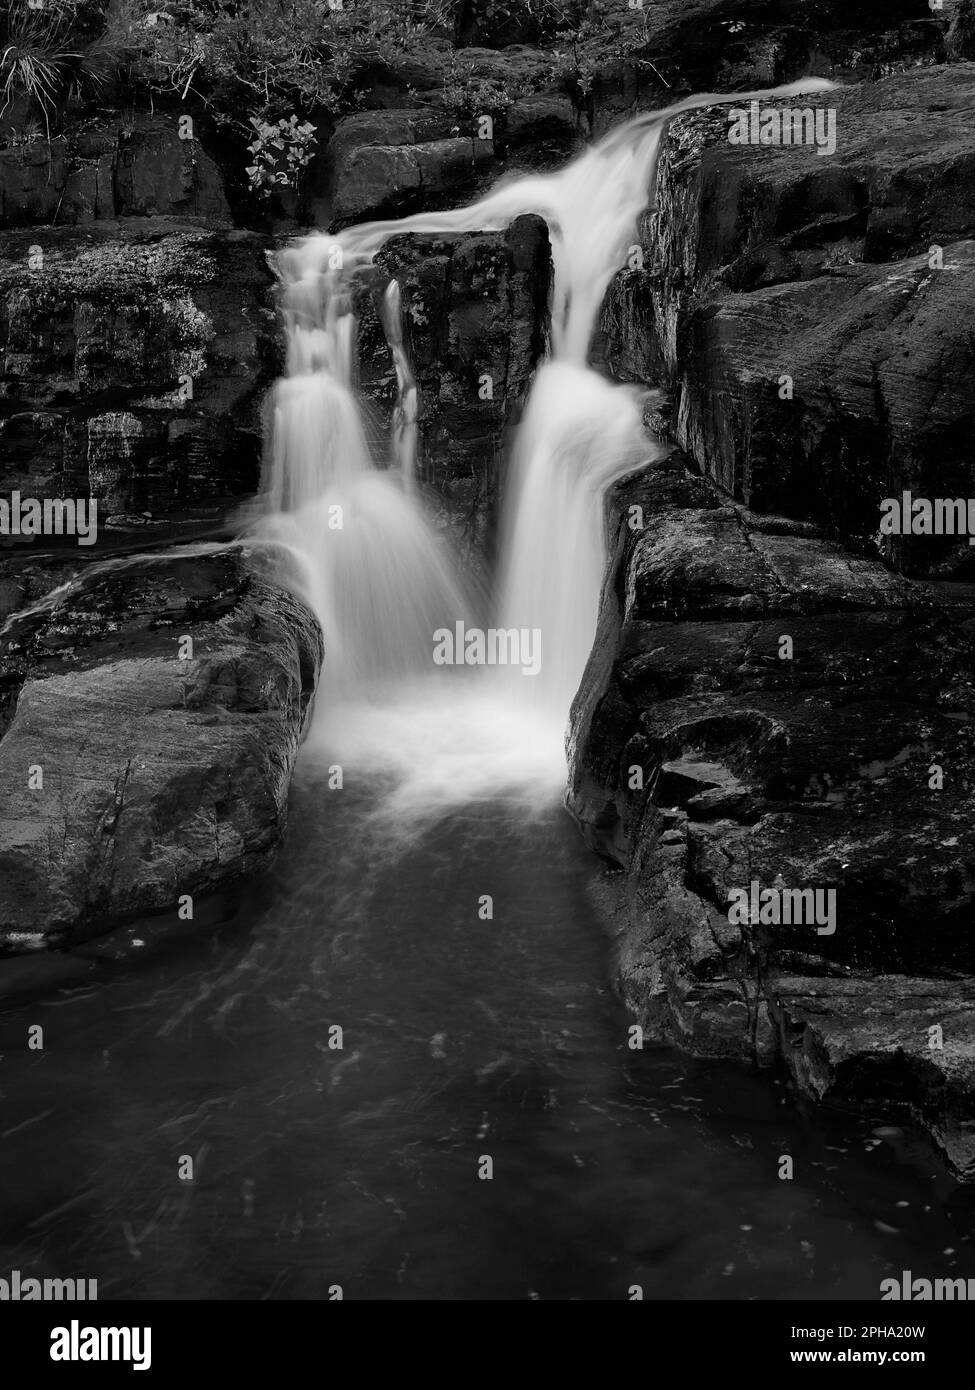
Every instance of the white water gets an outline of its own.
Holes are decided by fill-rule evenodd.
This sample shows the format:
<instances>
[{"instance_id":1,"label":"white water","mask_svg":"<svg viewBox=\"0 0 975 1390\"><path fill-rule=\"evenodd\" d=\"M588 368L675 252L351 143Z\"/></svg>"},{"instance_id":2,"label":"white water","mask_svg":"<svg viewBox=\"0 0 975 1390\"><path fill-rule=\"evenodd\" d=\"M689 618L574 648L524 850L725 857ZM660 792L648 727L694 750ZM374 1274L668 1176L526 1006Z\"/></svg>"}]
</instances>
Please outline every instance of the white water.
<instances>
[{"instance_id":1,"label":"white water","mask_svg":"<svg viewBox=\"0 0 975 1390\"><path fill-rule=\"evenodd\" d=\"M448 550L428 522L421 506L410 496L403 468L380 471L371 458L361 411L352 388L355 330L341 271L325 269L324 273L301 274L286 285L283 298L288 338L288 375L275 387L267 478L269 514L263 533L288 545L299 560L303 590L321 623L328 647L322 686L323 704L381 696L413 675L430 670L433 632L471 607ZM400 429L400 464L412 465L407 431ZM401 367L401 380L408 392L409 381Z\"/></svg>"},{"instance_id":2,"label":"white water","mask_svg":"<svg viewBox=\"0 0 975 1390\"><path fill-rule=\"evenodd\" d=\"M622 266L651 193L660 141L671 116L694 107L779 98L831 88L827 81L811 79L767 92L699 96L629 121L557 173L518 177L467 208L364 224L334 236L314 235L286 249L279 260L288 348L288 375L277 387L268 481L268 533L292 547L326 639L325 673L314 737L321 752L391 776L388 810L399 816L512 789L548 797L564 781L564 724L592 645L606 558L602 499L611 483L655 455L643 428L641 392L606 381L587 366L591 339L609 283ZM553 260L551 356L538 370L516 443L503 511L497 593L492 618L483 621L413 482L418 400L402 337L398 285L389 286L381 314L399 382L389 469L380 470L370 455L354 391L355 321L351 305L355 277L392 235L498 231L528 212L548 222ZM458 670L433 666L434 631L460 622L539 631L542 664L537 677L503 666ZM342 507L342 530L329 522Z\"/></svg>"}]
</instances>

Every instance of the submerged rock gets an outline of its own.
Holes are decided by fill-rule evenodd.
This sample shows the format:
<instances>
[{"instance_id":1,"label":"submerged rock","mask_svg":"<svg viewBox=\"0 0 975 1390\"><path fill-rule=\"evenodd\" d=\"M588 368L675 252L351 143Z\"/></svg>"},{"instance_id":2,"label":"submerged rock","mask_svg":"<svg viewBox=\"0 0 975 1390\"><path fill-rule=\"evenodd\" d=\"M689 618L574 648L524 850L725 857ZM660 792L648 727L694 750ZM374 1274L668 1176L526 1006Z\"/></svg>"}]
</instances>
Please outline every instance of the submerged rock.
<instances>
[{"instance_id":1,"label":"submerged rock","mask_svg":"<svg viewBox=\"0 0 975 1390\"><path fill-rule=\"evenodd\" d=\"M311 704L322 655L321 635L312 614L278 583L262 555L235 546L203 553L134 557L91 572L57 606L13 621L0 649L0 948L10 951L74 944L141 915L176 909L181 895L202 895L267 864L283 831L291 773Z\"/></svg>"}]
</instances>

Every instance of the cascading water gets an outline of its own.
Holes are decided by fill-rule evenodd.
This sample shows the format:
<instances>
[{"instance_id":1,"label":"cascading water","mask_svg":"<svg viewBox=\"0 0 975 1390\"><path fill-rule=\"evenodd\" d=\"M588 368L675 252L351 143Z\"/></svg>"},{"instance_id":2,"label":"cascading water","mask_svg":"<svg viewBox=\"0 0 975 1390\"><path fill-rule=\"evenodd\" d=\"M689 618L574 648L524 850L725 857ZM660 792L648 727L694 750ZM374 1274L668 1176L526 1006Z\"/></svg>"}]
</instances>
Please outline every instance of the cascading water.
<instances>
[{"instance_id":1,"label":"cascading water","mask_svg":"<svg viewBox=\"0 0 975 1390\"><path fill-rule=\"evenodd\" d=\"M300 584L322 617L327 646L320 715L296 771L290 828L273 872L249 884L228 922L149 920L95 945L22 963L55 972L57 998L23 980L23 1000L2 1010L12 1059L45 1005L56 1006L57 1065L4 1068L4 1141L12 1148L0 1250L3 1269L98 1277L100 1297L328 1299L337 1284L347 1299L610 1299L744 1299L876 1299L880 1279L901 1268L941 1269L971 1235L963 1203L935 1177L926 1150L911 1169L913 1141L837 1111L822 1128L745 1070L626 1044L630 1022L607 989L600 917L589 903L594 861L558 807L564 718L591 641L603 565L602 496L610 480L647 457L638 393L603 380L586 366L592 325L648 194L662 114L633 121L559 174L511 183L470 209L309 239L281 255L289 372L272 397L263 533L293 555ZM392 232L498 227L529 210L548 218L554 255L552 355L538 370L511 464L496 601L497 622L543 629L541 674L432 667L432 632L478 613L412 482L417 403L393 288L382 306L399 385L390 470L377 467L353 388L356 344L351 291L357 271ZM174 1197L173 1156L186 1152L204 1168ZM796 1153L801 1181L777 1181L776 1155ZM546 804L530 815L506 793L538 789ZM497 1181L478 1181L485 1154L497 1164ZM344 786L333 794L332 762L344 764Z\"/></svg>"},{"instance_id":2,"label":"cascading water","mask_svg":"<svg viewBox=\"0 0 975 1390\"><path fill-rule=\"evenodd\" d=\"M288 341L288 375L278 383L274 393L267 489L271 516L265 528L298 558L303 589L319 618L330 649L323 686L330 699L363 696L429 668L430 633L468 608L469 603L449 556L410 493L410 421L401 421L398 434L400 469L381 472L374 464L352 384L355 325L339 270L308 274L299 253L289 252L281 260L287 280L283 296ZM402 391L408 399L411 385L402 348L396 343Z\"/></svg>"},{"instance_id":3,"label":"cascading water","mask_svg":"<svg viewBox=\"0 0 975 1390\"><path fill-rule=\"evenodd\" d=\"M606 558L602 502L608 485L655 455L643 426L641 392L606 381L588 366L590 342L608 286L622 264L651 190L662 133L672 116L697 106L790 96L832 86L812 78L767 92L697 97L626 123L556 174L526 176L504 184L468 208L353 226L336 237L314 234L280 256L289 374L276 390L269 484L270 530L298 554L306 593L320 617L327 641L325 694L340 699L324 716L329 733L380 765L398 765L415 799L419 778L432 805L505 786L543 786L547 793L564 777L563 727L593 641ZM474 621L473 603L413 489L417 392L403 344L397 284L388 288L381 314L398 376L392 470L380 471L371 460L352 384L355 323L352 306L354 280L392 235L498 231L526 213L540 214L548 224L552 250L551 357L538 369L515 446L504 508L494 611L499 628L538 633L542 655L536 676L498 667L479 672L477 690L441 681L409 696L409 677L431 676L434 632Z\"/></svg>"}]
</instances>

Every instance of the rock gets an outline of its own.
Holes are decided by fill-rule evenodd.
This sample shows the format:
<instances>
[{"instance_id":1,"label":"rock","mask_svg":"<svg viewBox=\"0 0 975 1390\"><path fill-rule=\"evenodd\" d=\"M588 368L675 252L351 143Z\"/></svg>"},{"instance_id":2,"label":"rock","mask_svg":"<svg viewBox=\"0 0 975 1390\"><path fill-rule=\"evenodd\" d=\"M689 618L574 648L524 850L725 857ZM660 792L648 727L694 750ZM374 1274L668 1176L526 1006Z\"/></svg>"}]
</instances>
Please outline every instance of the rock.
<instances>
[{"instance_id":1,"label":"rock","mask_svg":"<svg viewBox=\"0 0 975 1390\"><path fill-rule=\"evenodd\" d=\"M470 187L480 168L491 159L490 143L465 137L412 146L371 146L351 151L336 168L332 207L333 222L338 226L381 214L404 214L421 206L427 207L445 193Z\"/></svg>"},{"instance_id":2,"label":"rock","mask_svg":"<svg viewBox=\"0 0 975 1390\"><path fill-rule=\"evenodd\" d=\"M178 513L199 502L254 492L260 475L262 394L278 369L280 349L266 239L249 232L220 232L182 224L132 219L119 224L94 224L86 229L35 229L7 234L0 257L0 438L5 486L31 497L94 497L100 504L100 524L134 512Z\"/></svg>"},{"instance_id":3,"label":"rock","mask_svg":"<svg viewBox=\"0 0 975 1390\"><path fill-rule=\"evenodd\" d=\"M975 748L970 731L975 698L974 585L911 582L788 519L757 516L727 502L676 455L618 487L613 499L614 562L604 592L596 645L572 713L569 806L593 847L622 868L615 967L623 997L651 1032L702 1055L786 1061L798 1086L812 1095L901 1100L929 1126L958 1172L975 1178L973 1039L975 955L967 927L975 878L975 840L968 807L975 784ZM808 925L738 926L730 918L731 890L753 883L836 890L837 923L831 935ZM944 1055L927 1055L930 1028L944 1028ZM635 534L625 522L631 506L643 507L643 529Z\"/></svg>"},{"instance_id":4,"label":"rock","mask_svg":"<svg viewBox=\"0 0 975 1390\"><path fill-rule=\"evenodd\" d=\"M585 32L572 48L577 72L574 84L583 86L582 103L599 133L636 110L664 106L690 93L761 89L815 74L854 84L945 60L945 33L955 0L946 0L942 13L934 14L914 0L773 0L759 4L730 4L725 0L653 0L632 8L627 0L603 0L600 9L608 24L602 32Z\"/></svg>"},{"instance_id":5,"label":"rock","mask_svg":"<svg viewBox=\"0 0 975 1390\"><path fill-rule=\"evenodd\" d=\"M466 561L480 567L494 540L502 444L515 421L543 348L548 309L549 248L545 225L534 216L517 219L506 232L463 235L447 239L400 237L389 243L378 259L381 272L377 287L380 293L392 276L400 282L409 353L419 390L420 474L434 491L443 524L451 527ZM387 424L395 394L395 377L386 341L374 307L365 304L360 330L360 372L362 389Z\"/></svg>"},{"instance_id":6,"label":"rock","mask_svg":"<svg viewBox=\"0 0 975 1390\"><path fill-rule=\"evenodd\" d=\"M337 227L382 213L399 214L419 208L436 206L441 197L468 188L493 159L492 142L461 134L445 113L428 110L385 110L348 116L338 123L327 150L327 195L331 208L331 219Z\"/></svg>"},{"instance_id":7,"label":"rock","mask_svg":"<svg viewBox=\"0 0 975 1390\"><path fill-rule=\"evenodd\" d=\"M524 97L514 102L505 114L505 135L508 146L551 145L567 154L579 140L579 122L577 113L570 99L563 95L539 95Z\"/></svg>"},{"instance_id":8,"label":"rock","mask_svg":"<svg viewBox=\"0 0 975 1390\"><path fill-rule=\"evenodd\" d=\"M550 50L530 43L509 43L502 49L475 45L465 46L448 62L449 76L462 86L470 78L477 88L485 82L513 100L522 96L550 91L553 87L552 54ZM444 79L442 73L438 83L442 88ZM427 99L433 101L432 92Z\"/></svg>"},{"instance_id":9,"label":"rock","mask_svg":"<svg viewBox=\"0 0 975 1390\"><path fill-rule=\"evenodd\" d=\"M677 436L690 453L709 460L709 471L724 489L757 510L782 512L827 524L843 535L867 541L879 531L881 500L909 489L926 498L967 494L971 463L963 425L975 408L975 347L964 325L975 309L975 240L944 244L944 269L932 271L927 254L891 265L839 268L829 278L779 285L725 298L709 312L698 313L687 327L687 366L682 374ZM886 554L907 573L971 572L971 553L965 536L932 543L925 537L888 538Z\"/></svg>"},{"instance_id":10,"label":"rock","mask_svg":"<svg viewBox=\"0 0 975 1390\"><path fill-rule=\"evenodd\" d=\"M278 584L262 558L234 546L198 556L142 556L101 567L50 611L22 618L0 647L0 680L8 696L0 749L0 948L9 951L71 945L141 915L175 909L181 894L202 895L268 863L284 827L290 778L321 661L321 637L311 613ZM193 659L177 659L182 637L192 637ZM31 768L43 770L43 787L30 787Z\"/></svg>"},{"instance_id":11,"label":"rock","mask_svg":"<svg viewBox=\"0 0 975 1390\"><path fill-rule=\"evenodd\" d=\"M975 5L972 0L957 0L945 40L946 54L951 61L966 61L975 59Z\"/></svg>"},{"instance_id":12,"label":"rock","mask_svg":"<svg viewBox=\"0 0 975 1390\"><path fill-rule=\"evenodd\" d=\"M180 140L177 121L171 118L150 124L142 122L132 128L124 127L119 131L113 171L114 216L148 216L198 217L230 225L230 213L217 167L195 140Z\"/></svg>"},{"instance_id":13,"label":"rock","mask_svg":"<svg viewBox=\"0 0 975 1390\"><path fill-rule=\"evenodd\" d=\"M878 1094L900 1094L914 1107L960 1176L970 1179L975 1175L975 1121L972 1109L972 1074L975 1069L975 1011L972 1007L970 983L886 975L870 980L811 980L783 974L770 981L774 1015L792 1068L809 1094L863 1104ZM931 1026L943 1028L944 1047L932 1046ZM873 1130L879 1138L899 1138L895 1126Z\"/></svg>"},{"instance_id":14,"label":"rock","mask_svg":"<svg viewBox=\"0 0 975 1390\"><path fill-rule=\"evenodd\" d=\"M344 117L337 123L329 144L329 153L338 166L356 150L376 146L385 147L410 146L442 138L449 134L449 123L444 113L427 108L413 109L402 108L360 112Z\"/></svg>"},{"instance_id":15,"label":"rock","mask_svg":"<svg viewBox=\"0 0 975 1390\"><path fill-rule=\"evenodd\" d=\"M41 139L0 151L0 226L73 225L132 216L158 216L200 220L211 226L230 227L232 220L218 167L197 139L179 139L179 118L172 116L125 118L102 117L88 121L51 140Z\"/></svg>"},{"instance_id":16,"label":"rock","mask_svg":"<svg viewBox=\"0 0 975 1390\"><path fill-rule=\"evenodd\" d=\"M836 108L837 153L821 158L813 147L731 146L726 113L700 113L673 121L662 155L656 190L656 212L644 221L645 270L623 272L610 294L600 336L602 356L619 375L674 387L677 440L730 495L753 508L826 524L850 541L866 542L878 533L881 500L909 488L922 497L955 496L968 490L967 423L975 406L973 347L965 327L975 293L973 266L975 138L965 115L975 97L975 65L898 76L819 99ZM908 574L970 574L970 553L965 542L932 546L907 537L888 545L888 557ZM934 144L924 133L934 122L942 135Z\"/></svg>"}]
</instances>

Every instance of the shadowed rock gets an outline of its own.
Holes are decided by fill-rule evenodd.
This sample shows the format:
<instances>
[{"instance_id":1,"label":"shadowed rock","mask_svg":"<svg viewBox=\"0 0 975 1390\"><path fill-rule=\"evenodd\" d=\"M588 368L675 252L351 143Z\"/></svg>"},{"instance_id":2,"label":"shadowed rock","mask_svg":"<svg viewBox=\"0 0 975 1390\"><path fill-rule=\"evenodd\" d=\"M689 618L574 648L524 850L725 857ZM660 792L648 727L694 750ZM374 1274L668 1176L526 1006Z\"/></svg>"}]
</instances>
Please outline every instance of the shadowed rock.
<instances>
[{"instance_id":1,"label":"shadowed rock","mask_svg":"<svg viewBox=\"0 0 975 1390\"><path fill-rule=\"evenodd\" d=\"M218 232L160 220L131 220L79 229L35 229L6 234L0 254L0 458L5 488L32 497L92 497L99 502L100 522L150 510L156 517L207 500L254 492L260 468L262 395L276 369L279 351L266 238L247 232Z\"/></svg>"},{"instance_id":2,"label":"shadowed rock","mask_svg":"<svg viewBox=\"0 0 975 1390\"><path fill-rule=\"evenodd\" d=\"M701 1054L785 1061L800 1087L818 1097L902 1099L928 1124L959 1174L975 1178L975 1009L972 1005L975 945L969 926L975 887L975 841L969 808L975 788L973 586L912 583L783 518L763 518L727 504L676 455L619 487L614 503L615 558L606 584L595 648L573 711L569 805L594 848L623 868L616 928L617 973L624 998L653 1032ZM836 930L820 934L815 923L738 924L731 918L732 891L752 884L836 891Z\"/></svg>"},{"instance_id":3,"label":"shadowed rock","mask_svg":"<svg viewBox=\"0 0 975 1390\"><path fill-rule=\"evenodd\" d=\"M231 226L231 217L218 167L196 139L180 139L178 117L137 117L112 119L106 116L85 121L50 140L40 139L0 151L0 227L54 223L63 226L133 216L155 216L199 219L212 226Z\"/></svg>"},{"instance_id":4,"label":"shadowed rock","mask_svg":"<svg viewBox=\"0 0 975 1390\"><path fill-rule=\"evenodd\" d=\"M836 153L824 158L812 146L732 146L726 113L699 113L674 121L664 148L656 188L657 212L645 219L645 268L621 275L609 299L603 325L603 351L620 374L673 385L677 440L725 491L749 507L825 524L849 540L868 539L879 530L881 500L908 490L928 498L966 496L974 485L969 440L975 405L975 360L969 326L975 306L975 135L968 114L975 96L975 65L909 72L820 97L812 104L836 109ZM907 536L887 541L887 557L907 573L970 576L972 555L965 538L937 544Z\"/></svg>"}]
</instances>

